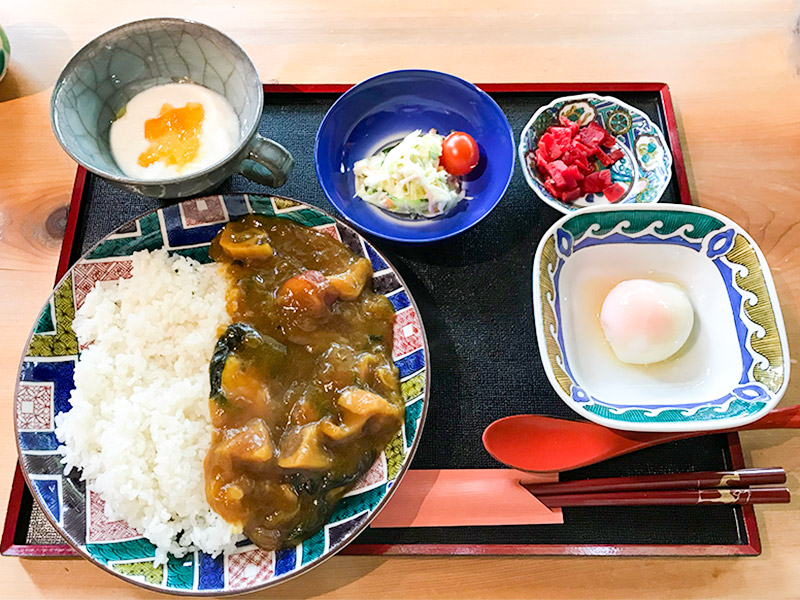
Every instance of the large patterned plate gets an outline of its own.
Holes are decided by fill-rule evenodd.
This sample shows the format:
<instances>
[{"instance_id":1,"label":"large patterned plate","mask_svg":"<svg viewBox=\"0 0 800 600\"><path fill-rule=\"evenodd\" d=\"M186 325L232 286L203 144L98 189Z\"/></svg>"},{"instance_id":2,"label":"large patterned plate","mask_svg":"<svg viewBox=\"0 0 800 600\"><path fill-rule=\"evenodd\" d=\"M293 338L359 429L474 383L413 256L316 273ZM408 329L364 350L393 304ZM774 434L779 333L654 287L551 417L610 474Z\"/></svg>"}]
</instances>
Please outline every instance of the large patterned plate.
<instances>
[{"instance_id":1,"label":"large patterned plate","mask_svg":"<svg viewBox=\"0 0 800 600\"><path fill-rule=\"evenodd\" d=\"M776 291L764 255L747 232L726 217L699 207L675 205L634 205L589 209L563 217L544 235L536 253L533 274L534 308L539 349L547 376L558 395L581 416L612 428L637 431L680 431L726 429L755 421L777 404L787 387L790 369L787 339ZM676 356L655 365L629 365L618 360L605 339L598 318L605 295L621 281L643 278L675 283L685 290L695 310L693 334Z\"/></svg>"},{"instance_id":2,"label":"large patterned plate","mask_svg":"<svg viewBox=\"0 0 800 600\"><path fill-rule=\"evenodd\" d=\"M579 122L583 126L595 120L617 139L617 147L624 153L624 157L610 167L612 181L623 186L625 192L616 204L639 203L654 203L659 201L672 176L672 155L660 129L641 111L615 98L591 93L559 98L537 110L522 131L518 148L518 156L526 182L544 202L564 213L569 213L582 208L610 204L603 194L588 194L568 204L553 197L544 187L542 178L536 170L531 168L526 159L528 151L536 149L539 138L550 125L558 125L560 116Z\"/></svg>"},{"instance_id":3,"label":"large patterned plate","mask_svg":"<svg viewBox=\"0 0 800 600\"><path fill-rule=\"evenodd\" d=\"M158 591L189 595L210 595L246 592L276 584L306 571L337 552L363 530L389 498L409 464L418 442L426 410L429 387L427 341L415 304L398 273L377 250L351 228L315 208L286 198L231 195L191 200L151 212L115 231L80 259L59 282L36 323L21 363L14 404L17 441L23 471L33 494L52 524L82 555L121 578ZM110 522L104 517L103 500L82 482L78 473L64 474L54 430L54 415L69 411L74 369L80 352L71 321L96 281L130 277L132 252L162 248L209 263L207 248L214 235L228 221L248 213L274 215L304 224L337 238L357 254L370 258L374 270L373 289L387 296L396 309L393 358L401 376L401 387L406 406L406 419L401 431L352 491L340 502L331 518L321 531L297 546L276 552L266 552L245 541L233 552L215 557L196 551L181 558L170 557L168 564L153 566L154 546L124 522Z\"/></svg>"}]
</instances>

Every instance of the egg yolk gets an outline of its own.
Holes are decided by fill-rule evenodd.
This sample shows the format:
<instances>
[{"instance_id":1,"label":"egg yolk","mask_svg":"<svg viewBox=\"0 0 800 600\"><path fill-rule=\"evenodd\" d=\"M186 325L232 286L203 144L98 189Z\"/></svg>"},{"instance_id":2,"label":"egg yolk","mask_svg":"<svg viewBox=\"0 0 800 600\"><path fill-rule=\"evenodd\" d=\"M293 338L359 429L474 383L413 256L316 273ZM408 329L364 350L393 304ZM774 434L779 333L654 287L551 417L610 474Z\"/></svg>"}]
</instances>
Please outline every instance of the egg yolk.
<instances>
[{"instance_id":1,"label":"egg yolk","mask_svg":"<svg viewBox=\"0 0 800 600\"><path fill-rule=\"evenodd\" d=\"M138 157L138 165L146 167L160 160L169 165L173 165L182 168L195 159L198 155L200 143L200 135L204 118L204 109L201 103L190 102L181 108L176 108L167 103L163 104L158 117L145 121L144 128L145 138L150 144L147 150Z\"/></svg>"}]
</instances>

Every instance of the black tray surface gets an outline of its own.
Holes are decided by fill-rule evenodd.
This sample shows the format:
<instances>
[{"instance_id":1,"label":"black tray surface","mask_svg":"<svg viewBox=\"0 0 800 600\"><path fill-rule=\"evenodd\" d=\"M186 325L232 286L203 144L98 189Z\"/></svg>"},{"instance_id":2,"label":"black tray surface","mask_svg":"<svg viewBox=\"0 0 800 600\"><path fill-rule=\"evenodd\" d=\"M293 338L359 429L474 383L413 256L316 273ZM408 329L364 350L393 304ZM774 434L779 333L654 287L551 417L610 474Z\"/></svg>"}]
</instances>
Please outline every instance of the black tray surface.
<instances>
[{"instance_id":1,"label":"black tray surface","mask_svg":"<svg viewBox=\"0 0 800 600\"><path fill-rule=\"evenodd\" d=\"M544 373L535 339L531 285L533 252L546 229L562 215L539 200L525 182L518 164L510 187L497 208L476 227L450 240L421 246L401 245L370 237L401 273L416 299L428 337L432 378L429 411L412 469L500 468L481 445L481 431L496 418L519 413L534 413L570 418L578 418L555 394ZM744 545L748 542L740 507L630 507L565 509L562 525L386 529L368 528L354 544L562 545L567 544ZM288 183L275 191L236 175L213 193L279 194L301 200L337 215L317 183L313 160L314 138L321 119L339 94L267 93L259 132L285 145L296 159L295 169ZM726 469L731 460L726 436L717 434L656 447L561 475L563 479ZM86 181L72 257L73 261L115 228L164 202L125 192L90 174ZM564 93L552 92L501 92L492 94L506 114L517 137L535 110ZM645 112L667 134L665 116L658 92L617 92L613 95ZM678 184L674 176L661 202L679 202Z\"/></svg>"}]
</instances>

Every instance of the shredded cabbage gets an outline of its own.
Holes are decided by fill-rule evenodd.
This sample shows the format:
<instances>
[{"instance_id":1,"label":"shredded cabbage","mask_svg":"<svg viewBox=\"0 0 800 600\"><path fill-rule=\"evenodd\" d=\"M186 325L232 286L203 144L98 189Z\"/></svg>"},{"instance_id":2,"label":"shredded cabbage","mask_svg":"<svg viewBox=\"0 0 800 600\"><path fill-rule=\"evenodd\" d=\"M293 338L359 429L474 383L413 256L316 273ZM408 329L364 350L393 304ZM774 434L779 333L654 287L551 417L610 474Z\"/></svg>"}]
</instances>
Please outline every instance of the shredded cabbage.
<instances>
[{"instance_id":1,"label":"shredded cabbage","mask_svg":"<svg viewBox=\"0 0 800 600\"><path fill-rule=\"evenodd\" d=\"M397 145L355 163L356 195L365 201L392 212L414 216L435 217L450 211L466 194L460 189L459 180L445 171L439 162L444 137L432 130L425 134L417 130L408 135Z\"/></svg>"}]
</instances>

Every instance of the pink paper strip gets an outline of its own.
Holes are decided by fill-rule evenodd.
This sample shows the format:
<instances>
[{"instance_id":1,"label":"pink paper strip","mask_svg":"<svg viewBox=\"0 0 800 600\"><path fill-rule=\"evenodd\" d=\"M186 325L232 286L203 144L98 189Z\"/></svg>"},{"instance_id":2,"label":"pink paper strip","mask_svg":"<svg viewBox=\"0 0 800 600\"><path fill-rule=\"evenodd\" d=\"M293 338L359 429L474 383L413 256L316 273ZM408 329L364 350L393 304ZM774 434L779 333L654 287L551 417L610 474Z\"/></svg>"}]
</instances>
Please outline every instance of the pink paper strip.
<instances>
[{"instance_id":1,"label":"pink paper strip","mask_svg":"<svg viewBox=\"0 0 800 600\"><path fill-rule=\"evenodd\" d=\"M387 504L372 522L370 526L384 528L501 525L563 524L563 517L560 509L549 509L523 487L519 483L541 483L557 481L557 474L535 475L508 469L460 469L456 470L409 470L404 476L398 488Z\"/></svg>"}]
</instances>

